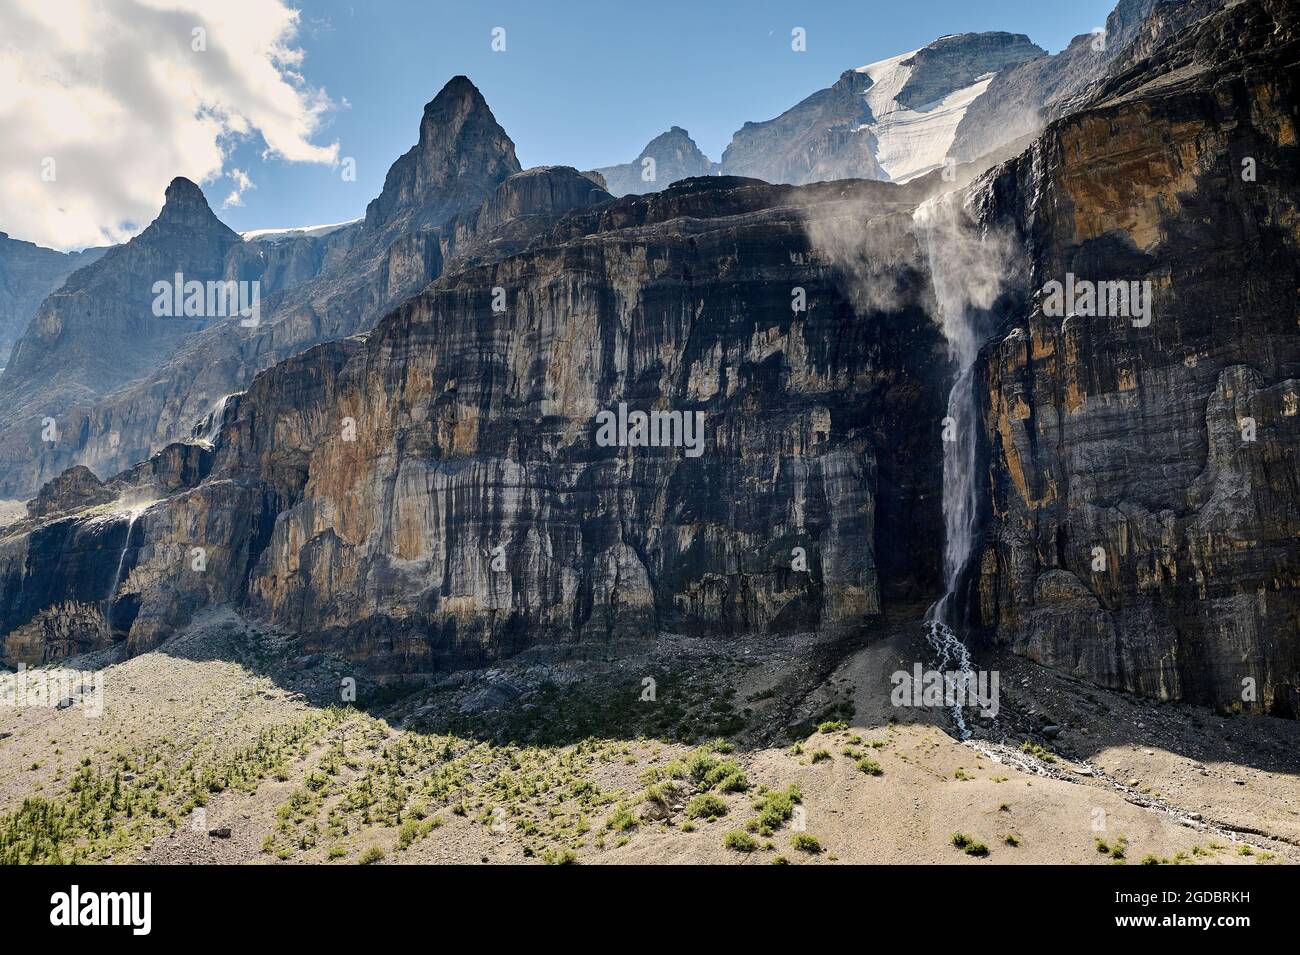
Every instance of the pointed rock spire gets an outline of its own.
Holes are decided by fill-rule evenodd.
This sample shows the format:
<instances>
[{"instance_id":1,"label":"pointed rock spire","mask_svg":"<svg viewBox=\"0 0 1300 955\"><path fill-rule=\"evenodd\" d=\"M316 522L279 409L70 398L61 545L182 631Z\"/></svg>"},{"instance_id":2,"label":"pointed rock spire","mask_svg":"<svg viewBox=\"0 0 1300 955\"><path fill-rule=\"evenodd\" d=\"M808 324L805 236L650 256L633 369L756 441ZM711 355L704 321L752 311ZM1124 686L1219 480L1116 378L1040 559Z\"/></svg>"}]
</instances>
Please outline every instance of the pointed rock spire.
<instances>
[{"instance_id":1,"label":"pointed rock spire","mask_svg":"<svg viewBox=\"0 0 1300 955\"><path fill-rule=\"evenodd\" d=\"M465 76L454 76L424 109L418 143L390 167L382 192L366 209L366 230L388 230L390 226L437 226L461 210L476 207L499 183L521 170L512 141L496 120L478 88Z\"/></svg>"}]
</instances>

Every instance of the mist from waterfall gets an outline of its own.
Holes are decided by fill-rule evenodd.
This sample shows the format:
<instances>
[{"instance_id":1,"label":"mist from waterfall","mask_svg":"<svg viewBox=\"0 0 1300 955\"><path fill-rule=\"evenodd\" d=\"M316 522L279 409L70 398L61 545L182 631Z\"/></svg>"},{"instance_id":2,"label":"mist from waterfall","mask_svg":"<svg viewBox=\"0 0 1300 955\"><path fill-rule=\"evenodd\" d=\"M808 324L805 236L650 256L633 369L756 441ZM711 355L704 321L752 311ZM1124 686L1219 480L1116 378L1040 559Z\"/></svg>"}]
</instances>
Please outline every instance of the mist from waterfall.
<instances>
[{"instance_id":1,"label":"mist from waterfall","mask_svg":"<svg viewBox=\"0 0 1300 955\"><path fill-rule=\"evenodd\" d=\"M1014 244L1007 234L978 228L965 210L966 191L954 191L937 196L919 205L912 216L917 239L927 263L936 300L939 322L956 372L943 425L944 448L942 502L945 529L944 562L945 594L926 611L927 639L937 655L937 670L958 673L961 681L973 679L970 652L961 638L954 600L960 579L974 547L977 513L976 459L978 427L974 370L980 347L993 331L988 313L1014 267ZM960 705L953 708L953 716L963 740L970 735Z\"/></svg>"}]
</instances>

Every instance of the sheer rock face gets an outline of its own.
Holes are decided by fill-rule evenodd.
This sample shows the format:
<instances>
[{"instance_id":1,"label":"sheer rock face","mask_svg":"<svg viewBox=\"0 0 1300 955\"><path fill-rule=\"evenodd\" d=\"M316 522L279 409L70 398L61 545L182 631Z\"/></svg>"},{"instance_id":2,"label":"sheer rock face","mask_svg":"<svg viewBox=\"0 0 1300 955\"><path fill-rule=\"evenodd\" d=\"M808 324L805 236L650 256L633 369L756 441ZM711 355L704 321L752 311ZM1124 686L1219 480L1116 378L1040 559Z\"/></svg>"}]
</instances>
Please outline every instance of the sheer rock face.
<instances>
[{"instance_id":1,"label":"sheer rock face","mask_svg":"<svg viewBox=\"0 0 1300 955\"><path fill-rule=\"evenodd\" d=\"M193 442L169 445L108 482L115 504L34 513L0 537L0 625L6 662L37 661L119 641L135 652L157 645L205 605L228 602L383 674L421 671L500 657L533 643L685 632L740 639L757 632L855 630L895 600L934 593L942 547L940 433L951 378L926 259L912 229L915 205L942 185L934 172L905 186L864 180L792 187L714 176L611 202L573 169L508 174L476 207L455 212L439 229L374 240L360 223L347 243L380 242L360 285L330 278L271 329L267 348L336 338L280 361L218 407ZM982 429L975 547L958 599L974 630L1036 660L1097 683L1155 696L1300 715L1300 348L1298 295L1297 10L1281 0L1246 0L1175 31L1161 6L1068 116L1055 120L1025 154L985 176L967 197L985 225L1017 233L1027 278L996 299L1002 323L974 366ZM702 451L599 444L597 413L627 409L704 415ZM1076 282L1150 282L1152 311L1099 317L1073 303L1058 316L1039 289ZM387 295L436 268L442 273L363 336L348 336Z\"/></svg>"},{"instance_id":2,"label":"sheer rock face","mask_svg":"<svg viewBox=\"0 0 1300 955\"><path fill-rule=\"evenodd\" d=\"M520 254L467 264L401 307L367 336L322 345L266 371L224 407L205 476L130 519L70 515L0 541L0 593L12 593L2 626L21 633L8 658L47 656L32 633L71 604L81 620L98 607L106 629L136 651L155 645L198 608L225 599L380 673L407 672L500 656L535 642L651 635L662 629L737 637L759 631L855 629L879 613L884 601L933 589L941 523L933 488L939 463L933 425L941 416L946 387L926 372L944 363L940 335L928 315L930 294L914 239L898 229L899 299L893 310L855 312L840 269L809 242L809 220L829 216L858 222L867 206L877 218L909 223L914 194L872 182L797 189L713 176L571 214ZM698 457L683 448L599 445L595 415L622 402L630 409L703 414L703 442ZM27 593L20 570L31 554L97 529L103 541L78 545L83 560L98 552L96 594ZM139 469L114 481L125 497L145 479ZM493 288L507 291L505 312L493 311ZM205 549L205 571L191 569L193 547ZM804 289L807 311L792 310L793 289Z\"/></svg>"},{"instance_id":3,"label":"sheer rock face","mask_svg":"<svg viewBox=\"0 0 1300 955\"><path fill-rule=\"evenodd\" d=\"M1300 348L1297 269L1300 251L1296 73L1300 20L1292 4L1258 0L1216 14L1110 76L1085 110L1054 123L1033 147L989 185L1006 213L1018 220L1030 250L1034 289L1072 273L1080 280L1149 280L1155 297L1149 326L1136 328L1130 318L1044 315L1043 301L984 350L980 374L986 411L989 489L986 534L972 573L972 617L1016 651L1094 682L1161 698L1259 706L1280 715L1300 716ZM1242 178L1247 157L1255 162L1254 180Z\"/></svg>"},{"instance_id":4,"label":"sheer rock face","mask_svg":"<svg viewBox=\"0 0 1300 955\"><path fill-rule=\"evenodd\" d=\"M80 252L64 253L38 246L32 243L10 238L7 234L0 232L0 368L7 363L13 346L26 330L41 302L61 285L72 272L97 260L107 250L103 248L90 249Z\"/></svg>"},{"instance_id":5,"label":"sheer rock face","mask_svg":"<svg viewBox=\"0 0 1300 955\"><path fill-rule=\"evenodd\" d=\"M711 175L718 167L697 146L685 129L675 126L651 140L633 162L602 168L594 171L605 180L609 192L614 195L643 194L661 190L683 179ZM653 167L646 163L647 158L653 160ZM653 179L647 177L653 168Z\"/></svg>"},{"instance_id":6,"label":"sheer rock face","mask_svg":"<svg viewBox=\"0 0 1300 955\"><path fill-rule=\"evenodd\" d=\"M128 467L189 433L224 397L246 387L258 371L316 344L367 330L381 316L438 276L453 257L488 248L499 232L503 248L520 247L570 208L610 199L592 181L560 166L521 174L526 177L507 185L520 172L513 146L472 84L457 76L426 106L418 144L393 165L382 193L368 208L366 219L320 237L306 236L274 242L244 242L212 218L224 254L210 256L198 277L262 281L261 322L256 328L242 327L239 319L192 321L184 336L172 335L186 319L154 319L168 334L150 344L126 327L111 323L94 332L107 355L130 350L129 360L111 370L118 390L96 400L75 401L64 389L56 409L59 441L42 441L40 421L29 401L5 404L24 412L0 431L0 496L23 497L74 464L84 464L103 477ZM101 311L120 308L127 323L150 319L146 279L170 278L176 263L161 250L142 263L103 260L95 294L83 304L98 329ZM51 363L61 361L68 345L55 339L44 352ZM107 299L105 290L127 283L138 295ZM144 233L125 248L148 248ZM480 215L478 208L487 200L492 207ZM182 234L177 242L196 241ZM56 296L45 306L55 310Z\"/></svg>"}]
</instances>

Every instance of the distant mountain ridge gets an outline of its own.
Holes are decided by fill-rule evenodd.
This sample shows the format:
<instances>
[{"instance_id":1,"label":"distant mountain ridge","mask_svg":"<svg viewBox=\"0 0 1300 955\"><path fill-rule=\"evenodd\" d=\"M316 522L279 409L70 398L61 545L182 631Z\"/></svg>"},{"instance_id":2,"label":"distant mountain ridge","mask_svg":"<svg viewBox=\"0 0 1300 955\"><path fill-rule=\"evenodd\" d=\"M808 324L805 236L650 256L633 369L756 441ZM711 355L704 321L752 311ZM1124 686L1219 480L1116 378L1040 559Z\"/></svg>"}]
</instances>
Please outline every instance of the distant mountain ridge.
<instances>
[{"instance_id":1,"label":"distant mountain ridge","mask_svg":"<svg viewBox=\"0 0 1300 955\"><path fill-rule=\"evenodd\" d=\"M709 159L698 147L687 131L674 125L667 131L652 139L632 162L593 170L604 178L612 195L644 194L661 190L683 179L713 174L718 168L718 164Z\"/></svg>"},{"instance_id":2,"label":"distant mountain ridge","mask_svg":"<svg viewBox=\"0 0 1300 955\"><path fill-rule=\"evenodd\" d=\"M830 179L857 178L907 181L942 164L966 110L985 90L997 72L1047 55L1021 33L970 33L942 37L924 47L845 72L833 86L813 94L772 120L743 124L722 156L721 169L724 174L750 176L772 182L797 184Z\"/></svg>"},{"instance_id":3,"label":"distant mountain ridge","mask_svg":"<svg viewBox=\"0 0 1300 955\"><path fill-rule=\"evenodd\" d=\"M106 252L108 248L93 248L78 252L64 253L12 238L0 231L0 367L7 364L13 346L25 331L41 302L61 285L76 270L97 260Z\"/></svg>"}]
</instances>

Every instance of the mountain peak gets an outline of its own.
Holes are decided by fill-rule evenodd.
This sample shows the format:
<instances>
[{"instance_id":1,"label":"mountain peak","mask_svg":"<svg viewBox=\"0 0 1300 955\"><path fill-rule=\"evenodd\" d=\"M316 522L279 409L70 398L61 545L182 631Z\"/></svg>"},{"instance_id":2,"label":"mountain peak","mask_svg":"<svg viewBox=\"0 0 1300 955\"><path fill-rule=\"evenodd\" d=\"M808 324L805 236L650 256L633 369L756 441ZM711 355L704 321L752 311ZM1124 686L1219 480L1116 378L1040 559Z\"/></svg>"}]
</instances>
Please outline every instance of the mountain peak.
<instances>
[{"instance_id":1,"label":"mountain peak","mask_svg":"<svg viewBox=\"0 0 1300 955\"><path fill-rule=\"evenodd\" d=\"M648 156L652 156L659 160L666 158L670 153L680 161L700 161L707 164L708 160L686 130L679 126L672 126L669 130L653 138L639 154L638 159Z\"/></svg>"},{"instance_id":2,"label":"mountain peak","mask_svg":"<svg viewBox=\"0 0 1300 955\"><path fill-rule=\"evenodd\" d=\"M206 202L200 187L191 180L182 176L177 176L170 182L165 192L165 198L166 202L198 200Z\"/></svg>"},{"instance_id":3,"label":"mountain peak","mask_svg":"<svg viewBox=\"0 0 1300 955\"><path fill-rule=\"evenodd\" d=\"M1027 35L1002 32L949 34L933 41L902 61L900 65L912 68L905 84L896 96L896 101L911 109L918 109L976 81L981 77L1046 55L1046 51L1031 42Z\"/></svg>"},{"instance_id":4,"label":"mountain peak","mask_svg":"<svg viewBox=\"0 0 1300 955\"><path fill-rule=\"evenodd\" d=\"M716 166L700 149L684 128L675 125L651 140L641 151L633 162L593 170L604 179L611 194L618 196L658 191L682 179L710 175ZM646 160L653 160L652 166Z\"/></svg>"},{"instance_id":5,"label":"mountain peak","mask_svg":"<svg viewBox=\"0 0 1300 955\"><path fill-rule=\"evenodd\" d=\"M465 75L453 76L424 108L417 144L390 167L381 195L368 205L365 220L367 230L384 229L398 219L412 218L417 225L437 226L462 209L477 205L497 184L521 170L512 141L495 118L480 91Z\"/></svg>"},{"instance_id":6,"label":"mountain peak","mask_svg":"<svg viewBox=\"0 0 1300 955\"><path fill-rule=\"evenodd\" d=\"M177 177L170 182L165 192L163 206L150 228L161 226L174 226L191 229L210 229L214 227L234 235L217 217L212 211L201 188L189 178Z\"/></svg>"}]
</instances>

